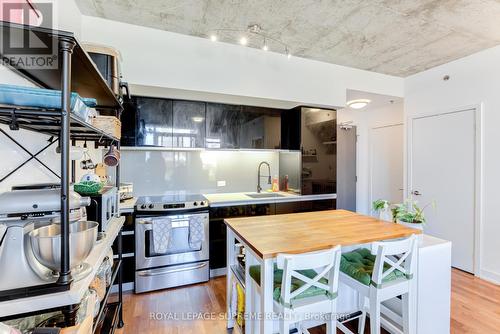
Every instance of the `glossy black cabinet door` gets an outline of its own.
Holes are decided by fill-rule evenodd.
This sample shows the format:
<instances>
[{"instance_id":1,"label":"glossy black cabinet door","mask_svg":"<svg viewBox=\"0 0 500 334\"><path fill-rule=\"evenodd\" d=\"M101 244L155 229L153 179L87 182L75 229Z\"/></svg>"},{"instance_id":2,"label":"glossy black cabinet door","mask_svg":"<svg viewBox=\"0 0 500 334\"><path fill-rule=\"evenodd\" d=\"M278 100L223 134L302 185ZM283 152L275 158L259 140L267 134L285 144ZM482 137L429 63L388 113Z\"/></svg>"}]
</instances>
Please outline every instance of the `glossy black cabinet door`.
<instances>
[{"instance_id":1,"label":"glossy black cabinet door","mask_svg":"<svg viewBox=\"0 0 500 334\"><path fill-rule=\"evenodd\" d=\"M137 114L136 105L136 98L131 98L133 99L124 101L123 105L124 109L121 115L121 141L120 139L121 146L136 146L136 118Z\"/></svg>"},{"instance_id":2,"label":"glossy black cabinet door","mask_svg":"<svg viewBox=\"0 0 500 334\"><path fill-rule=\"evenodd\" d=\"M276 207L275 210L276 214L286 214L293 213L308 212L328 210L332 210L336 208L336 199L325 199L327 200L322 200L302 201L292 202L276 203Z\"/></svg>"},{"instance_id":3,"label":"glossy black cabinet door","mask_svg":"<svg viewBox=\"0 0 500 334\"><path fill-rule=\"evenodd\" d=\"M137 115L136 122L136 142L138 146L155 146L172 147L173 123L172 100L146 97L136 97L136 111Z\"/></svg>"},{"instance_id":4,"label":"glossy black cabinet door","mask_svg":"<svg viewBox=\"0 0 500 334\"><path fill-rule=\"evenodd\" d=\"M226 238L227 228L223 220L229 218L271 215L275 214L275 204L271 203L272 204L259 204L210 208L209 216L210 221L209 230L209 240L210 248L209 252L210 268L213 269L222 268L226 267L227 260L226 255Z\"/></svg>"},{"instance_id":5,"label":"glossy black cabinet door","mask_svg":"<svg viewBox=\"0 0 500 334\"><path fill-rule=\"evenodd\" d=\"M205 109L206 103L193 101L173 100L173 147L184 148L201 148L205 147L205 142L206 124L205 120L206 116Z\"/></svg>"},{"instance_id":6,"label":"glossy black cabinet door","mask_svg":"<svg viewBox=\"0 0 500 334\"><path fill-rule=\"evenodd\" d=\"M241 111L241 106L236 105L232 105L212 103L206 103L206 148L226 148L231 149L240 147L239 142L239 133L241 125L240 113Z\"/></svg>"},{"instance_id":7,"label":"glossy black cabinet door","mask_svg":"<svg viewBox=\"0 0 500 334\"><path fill-rule=\"evenodd\" d=\"M239 139L240 147L242 148L255 149L280 149L281 133L281 114L280 110L276 109L258 107L242 106L241 117L241 127Z\"/></svg>"},{"instance_id":8,"label":"glossy black cabinet door","mask_svg":"<svg viewBox=\"0 0 500 334\"><path fill-rule=\"evenodd\" d=\"M296 108L283 112L281 116L281 148L289 150L301 150L301 144L301 107L296 107Z\"/></svg>"}]
</instances>

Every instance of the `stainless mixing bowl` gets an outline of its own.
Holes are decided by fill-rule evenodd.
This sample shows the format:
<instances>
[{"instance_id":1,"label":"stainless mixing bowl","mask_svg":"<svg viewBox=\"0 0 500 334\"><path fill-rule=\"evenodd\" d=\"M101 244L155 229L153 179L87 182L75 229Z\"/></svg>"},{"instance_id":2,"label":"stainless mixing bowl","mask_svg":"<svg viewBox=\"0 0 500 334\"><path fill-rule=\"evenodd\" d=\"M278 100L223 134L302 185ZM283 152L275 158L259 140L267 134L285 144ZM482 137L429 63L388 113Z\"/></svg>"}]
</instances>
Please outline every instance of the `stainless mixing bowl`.
<instances>
[{"instance_id":1,"label":"stainless mixing bowl","mask_svg":"<svg viewBox=\"0 0 500 334\"><path fill-rule=\"evenodd\" d=\"M52 224L34 230L30 232L30 239L33 252L36 259L43 265L56 272L60 272L61 262L61 230L59 224ZM70 224L70 238L69 242L70 248L70 267L74 268L81 264L87 257L96 243L98 231L98 223L90 221L78 221Z\"/></svg>"}]
</instances>

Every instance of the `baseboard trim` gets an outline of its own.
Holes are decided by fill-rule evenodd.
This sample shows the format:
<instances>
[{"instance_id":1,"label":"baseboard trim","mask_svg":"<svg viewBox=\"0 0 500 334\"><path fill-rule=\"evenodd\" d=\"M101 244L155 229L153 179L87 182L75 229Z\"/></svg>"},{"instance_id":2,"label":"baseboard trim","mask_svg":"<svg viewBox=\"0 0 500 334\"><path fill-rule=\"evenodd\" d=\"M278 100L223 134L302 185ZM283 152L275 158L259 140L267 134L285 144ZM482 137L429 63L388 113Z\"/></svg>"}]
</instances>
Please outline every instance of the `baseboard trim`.
<instances>
[{"instance_id":1,"label":"baseboard trim","mask_svg":"<svg viewBox=\"0 0 500 334\"><path fill-rule=\"evenodd\" d=\"M225 276L226 274L226 269L225 267L223 268L211 269L210 272L210 277L212 278L221 276Z\"/></svg>"},{"instance_id":2,"label":"baseboard trim","mask_svg":"<svg viewBox=\"0 0 500 334\"><path fill-rule=\"evenodd\" d=\"M132 291L134 290L134 282L131 282L127 283L123 283L122 288L122 290L123 292ZM118 291L118 285L116 284L112 286L111 293L117 293Z\"/></svg>"},{"instance_id":3,"label":"baseboard trim","mask_svg":"<svg viewBox=\"0 0 500 334\"><path fill-rule=\"evenodd\" d=\"M500 285L500 273L498 273L487 270L482 269L480 272L480 274L479 278L480 278L494 284L499 285Z\"/></svg>"}]
</instances>

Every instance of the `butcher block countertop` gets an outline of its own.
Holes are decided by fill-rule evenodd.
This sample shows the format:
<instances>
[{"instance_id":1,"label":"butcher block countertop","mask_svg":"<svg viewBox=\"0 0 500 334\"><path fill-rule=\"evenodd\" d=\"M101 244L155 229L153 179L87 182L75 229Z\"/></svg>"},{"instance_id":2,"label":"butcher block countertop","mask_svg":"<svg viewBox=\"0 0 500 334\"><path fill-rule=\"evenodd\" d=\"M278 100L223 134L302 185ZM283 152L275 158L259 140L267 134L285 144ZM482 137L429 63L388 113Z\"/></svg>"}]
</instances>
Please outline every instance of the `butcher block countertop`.
<instances>
[{"instance_id":1,"label":"butcher block countertop","mask_svg":"<svg viewBox=\"0 0 500 334\"><path fill-rule=\"evenodd\" d=\"M375 218L344 210L331 210L311 212L239 218L226 219L225 224L261 258L271 258L280 253L298 254L327 249L339 245L344 246L368 243L376 241L407 237L413 234L421 234L420 230L406 227L398 224L382 221Z\"/></svg>"}]
</instances>

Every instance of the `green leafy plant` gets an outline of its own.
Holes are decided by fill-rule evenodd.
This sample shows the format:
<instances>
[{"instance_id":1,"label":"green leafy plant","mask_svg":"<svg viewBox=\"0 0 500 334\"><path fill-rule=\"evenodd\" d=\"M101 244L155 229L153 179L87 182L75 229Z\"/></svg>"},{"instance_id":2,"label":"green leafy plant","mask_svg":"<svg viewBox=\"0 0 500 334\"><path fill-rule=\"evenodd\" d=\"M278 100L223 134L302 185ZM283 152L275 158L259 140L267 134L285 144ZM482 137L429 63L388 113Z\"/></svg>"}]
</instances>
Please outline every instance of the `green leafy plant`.
<instances>
[{"instance_id":1,"label":"green leafy plant","mask_svg":"<svg viewBox=\"0 0 500 334\"><path fill-rule=\"evenodd\" d=\"M373 211L378 212L389 207L390 205L389 201L381 199L378 199L372 203L373 209Z\"/></svg>"},{"instance_id":2,"label":"green leafy plant","mask_svg":"<svg viewBox=\"0 0 500 334\"><path fill-rule=\"evenodd\" d=\"M425 209L432 205L434 208L436 203L432 202L423 207L419 207L417 202L410 199L405 199L404 203L392 204L386 200L380 199L373 202L373 211L378 212L389 207L391 210L393 222L401 221L407 223L424 224L426 221L424 214Z\"/></svg>"},{"instance_id":3,"label":"green leafy plant","mask_svg":"<svg viewBox=\"0 0 500 334\"><path fill-rule=\"evenodd\" d=\"M436 203L432 202L422 207L419 207L417 202L410 199L406 199L405 203L396 205L392 210L393 216L394 221L400 220L400 221L408 223L420 224L424 224L426 221L424 214L425 209L432 205L434 208Z\"/></svg>"}]
</instances>

